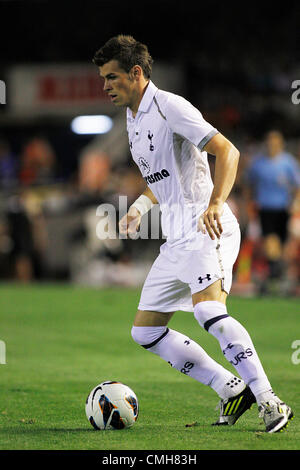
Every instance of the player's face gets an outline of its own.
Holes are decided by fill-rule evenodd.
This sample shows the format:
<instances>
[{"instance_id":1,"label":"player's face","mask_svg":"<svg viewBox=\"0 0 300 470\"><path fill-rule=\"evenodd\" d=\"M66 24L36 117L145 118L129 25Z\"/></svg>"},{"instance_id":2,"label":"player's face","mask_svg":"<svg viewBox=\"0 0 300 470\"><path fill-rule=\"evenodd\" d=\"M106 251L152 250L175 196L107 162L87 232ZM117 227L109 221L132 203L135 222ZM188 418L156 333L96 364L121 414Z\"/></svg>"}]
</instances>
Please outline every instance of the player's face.
<instances>
[{"instance_id":1,"label":"player's face","mask_svg":"<svg viewBox=\"0 0 300 470\"><path fill-rule=\"evenodd\" d=\"M268 153L271 156L275 156L283 150L283 139L281 135L277 132L272 132L272 131L268 133L266 140L267 147Z\"/></svg>"},{"instance_id":2,"label":"player's face","mask_svg":"<svg viewBox=\"0 0 300 470\"><path fill-rule=\"evenodd\" d=\"M103 88L106 93L111 97L111 101L117 106L127 106L131 108L135 99L136 95L136 82L133 80L130 72L128 73L120 68L118 61L112 60L100 67L99 66L100 75L104 80L104 84Z\"/></svg>"}]
</instances>

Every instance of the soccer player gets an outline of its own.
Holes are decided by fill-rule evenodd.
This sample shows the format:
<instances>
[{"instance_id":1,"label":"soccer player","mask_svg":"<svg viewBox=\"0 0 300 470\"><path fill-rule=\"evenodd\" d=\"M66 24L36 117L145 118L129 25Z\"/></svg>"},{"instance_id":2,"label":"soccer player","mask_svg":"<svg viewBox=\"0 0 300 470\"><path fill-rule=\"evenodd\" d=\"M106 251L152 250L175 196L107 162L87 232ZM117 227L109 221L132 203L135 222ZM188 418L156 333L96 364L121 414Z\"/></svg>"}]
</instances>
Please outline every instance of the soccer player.
<instances>
[{"instance_id":1,"label":"soccer player","mask_svg":"<svg viewBox=\"0 0 300 470\"><path fill-rule=\"evenodd\" d=\"M248 188L256 207L264 241L264 249L269 267L269 278L284 280L284 248L289 236L288 225L293 206L293 200L300 196L300 167L296 159L284 149L284 136L280 131L272 130L266 134L265 143L265 149L260 153L254 156L252 161L246 173L246 180ZM268 286L264 281L260 289L265 290Z\"/></svg>"},{"instance_id":2,"label":"soccer player","mask_svg":"<svg viewBox=\"0 0 300 470\"><path fill-rule=\"evenodd\" d=\"M130 36L121 35L112 38L96 52L93 61L99 68L100 75L104 80L104 89L115 105L127 108L127 128L131 153L148 185L143 194L132 204L127 213L119 222L119 229L122 234L134 233L138 230L142 216L156 204L160 204L163 232L167 238L145 281L131 334L134 340L143 347L160 356L178 370L211 387L220 396L220 416L215 425L233 425L244 412L257 402L260 414L264 419L267 432L271 433L283 430L293 416L291 408L276 396L265 373L250 337L245 328L227 312L226 301L232 282L232 268L239 250L240 232L238 223L226 202L235 180L239 157L239 152L232 143L202 117L201 113L186 100L178 95L158 89L151 80L152 60L147 47ZM235 368L240 377L236 376L212 359L201 346L191 339L167 326L173 314L178 310L193 312L200 325L218 340L225 357ZM215 175L213 185L206 154L216 155Z\"/></svg>"}]
</instances>

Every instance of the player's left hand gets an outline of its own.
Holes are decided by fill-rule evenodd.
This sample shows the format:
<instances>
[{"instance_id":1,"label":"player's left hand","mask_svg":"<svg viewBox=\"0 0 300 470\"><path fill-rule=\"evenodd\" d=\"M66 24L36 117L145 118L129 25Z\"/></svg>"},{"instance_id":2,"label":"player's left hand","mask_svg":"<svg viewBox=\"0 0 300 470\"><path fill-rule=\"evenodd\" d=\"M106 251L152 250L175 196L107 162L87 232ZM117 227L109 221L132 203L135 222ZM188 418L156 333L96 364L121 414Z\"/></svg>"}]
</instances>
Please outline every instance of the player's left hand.
<instances>
[{"instance_id":1,"label":"player's left hand","mask_svg":"<svg viewBox=\"0 0 300 470\"><path fill-rule=\"evenodd\" d=\"M215 237L220 238L223 231L221 221L221 217L223 213L223 204L219 203L211 203L207 209L200 217L198 223L198 231L205 233L207 232L213 241Z\"/></svg>"}]
</instances>

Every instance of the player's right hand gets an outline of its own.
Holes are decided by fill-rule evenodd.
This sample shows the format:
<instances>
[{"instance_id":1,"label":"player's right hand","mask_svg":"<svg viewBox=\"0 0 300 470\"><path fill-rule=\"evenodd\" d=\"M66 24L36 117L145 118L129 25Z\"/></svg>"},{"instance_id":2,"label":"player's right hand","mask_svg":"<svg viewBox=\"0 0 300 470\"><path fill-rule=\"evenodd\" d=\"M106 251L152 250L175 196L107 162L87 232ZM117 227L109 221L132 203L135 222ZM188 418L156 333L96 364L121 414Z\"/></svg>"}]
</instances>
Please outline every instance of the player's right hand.
<instances>
[{"instance_id":1,"label":"player's right hand","mask_svg":"<svg viewBox=\"0 0 300 470\"><path fill-rule=\"evenodd\" d=\"M127 235L131 238L135 238L139 228L141 220L141 215L139 211L134 207L131 207L128 212L128 213L123 216L119 222L119 234L128 236Z\"/></svg>"},{"instance_id":2,"label":"player's right hand","mask_svg":"<svg viewBox=\"0 0 300 470\"><path fill-rule=\"evenodd\" d=\"M223 207L223 203L210 203L208 209L199 217L198 223L197 230L203 233L207 233L213 241L215 236L219 239L223 231L221 221L221 217L224 211Z\"/></svg>"}]
</instances>

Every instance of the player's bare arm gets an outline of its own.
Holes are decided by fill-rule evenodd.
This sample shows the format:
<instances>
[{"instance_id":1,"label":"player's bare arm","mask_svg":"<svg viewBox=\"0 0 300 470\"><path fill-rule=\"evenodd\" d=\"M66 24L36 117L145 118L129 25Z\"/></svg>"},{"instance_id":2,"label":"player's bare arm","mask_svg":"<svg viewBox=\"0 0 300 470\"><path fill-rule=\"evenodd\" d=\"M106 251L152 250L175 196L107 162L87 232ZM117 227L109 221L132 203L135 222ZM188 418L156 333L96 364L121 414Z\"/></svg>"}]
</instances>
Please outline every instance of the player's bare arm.
<instances>
[{"instance_id":1,"label":"player's bare arm","mask_svg":"<svg viewBox=\"0 0 300 470\"><path fill-rule=\"evenodd\" d=\"M134 235L138 231L141 221L142 216L151 209L153 205L158 203L158 202L150 188L147 187L140 197L131 205L129 209L127 215L123 216L119 223L119 230L120 234L125 235Z\"/></svg>"},{"instance_id":2,"label":"player's bare arm","mask_svg":"<svg viewBox=\"0 0 300 470\"><path fill-rule=\"evenodd\" d=\"M222 231L221 217L223 212L223 206L229 195L233 186L236 177L240 153L232 143L221 134L217 133L206 145L203 150L212 155L216 156L214 183L214 187L207 210L201 215L199 222L199 229L205 229L211 238L211 239L220 238Z\"/></svg>"},{"instance_id":3,"label":"player's bare arm","mask_svg":"<svg viewBox=\"0 0 300 470\"><path fill-rule=\"evenodd\" d=\"M146 196L151 200L153 204L158 204L158 202L155 196L149 187L148 186L142 194Z\"/></svg>"}]
</instances>

